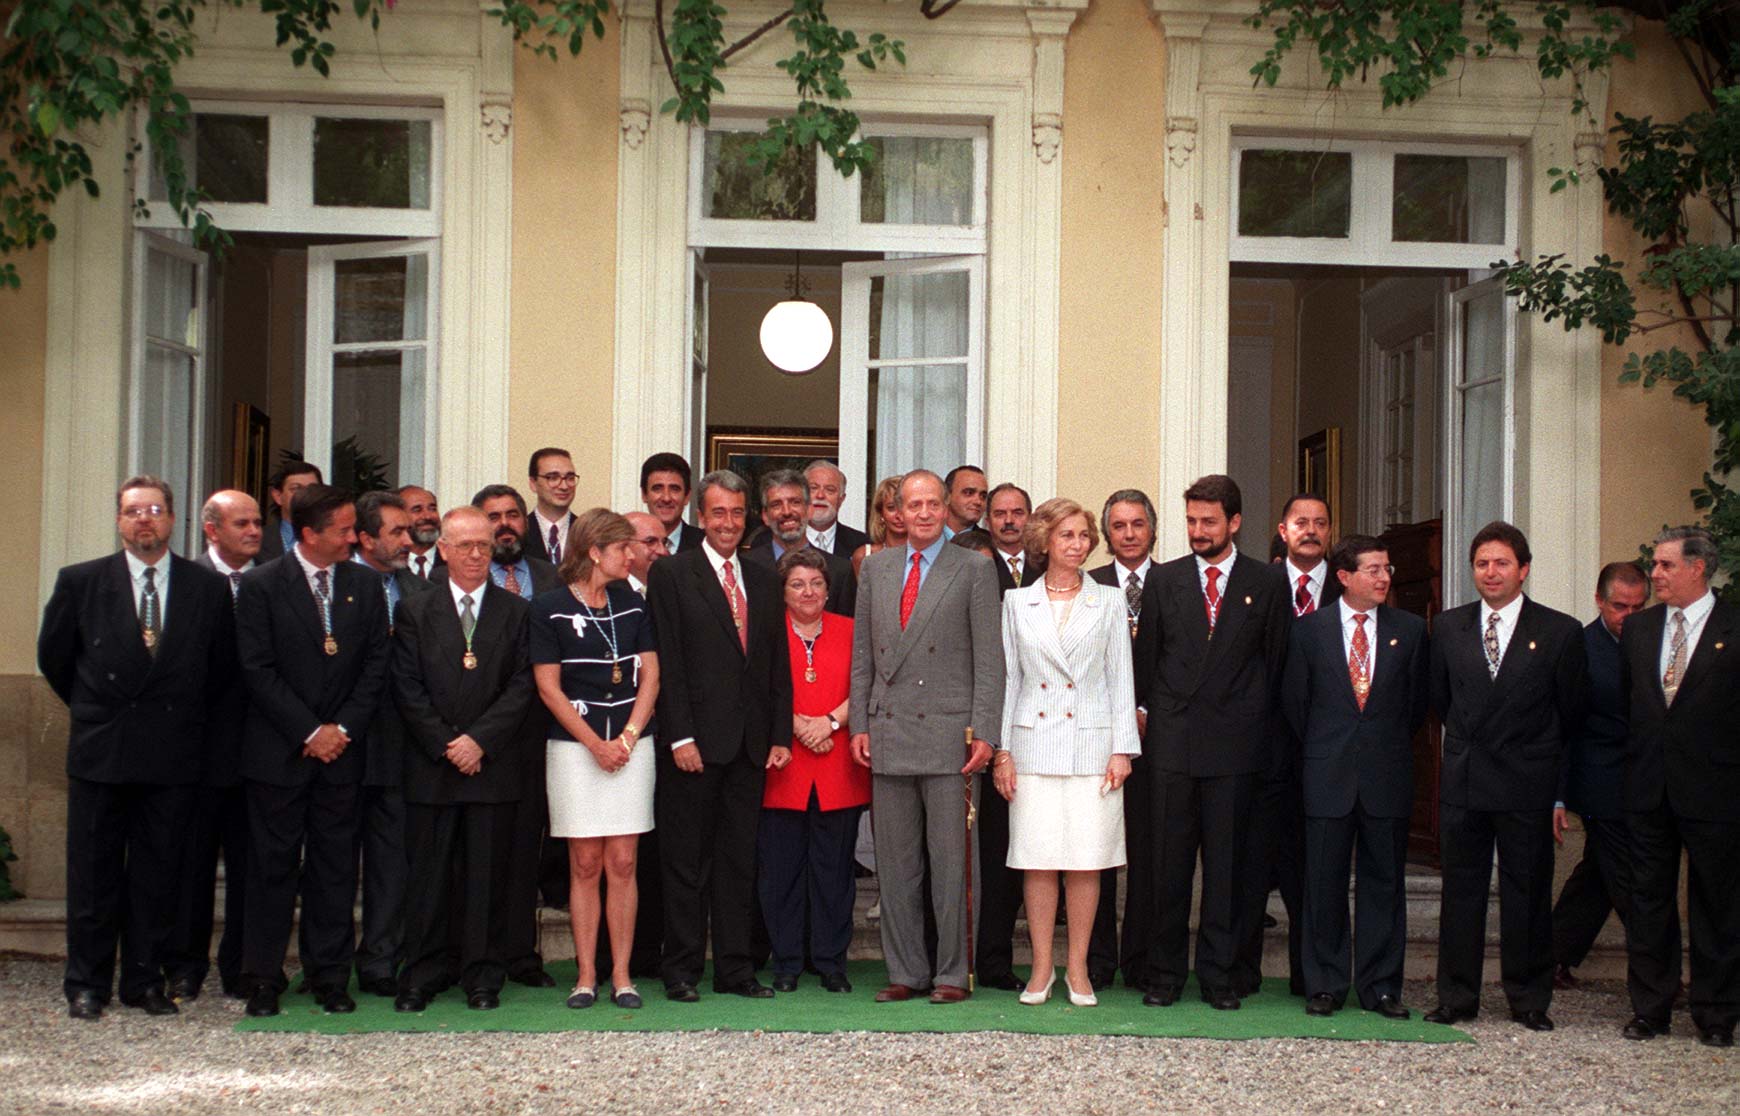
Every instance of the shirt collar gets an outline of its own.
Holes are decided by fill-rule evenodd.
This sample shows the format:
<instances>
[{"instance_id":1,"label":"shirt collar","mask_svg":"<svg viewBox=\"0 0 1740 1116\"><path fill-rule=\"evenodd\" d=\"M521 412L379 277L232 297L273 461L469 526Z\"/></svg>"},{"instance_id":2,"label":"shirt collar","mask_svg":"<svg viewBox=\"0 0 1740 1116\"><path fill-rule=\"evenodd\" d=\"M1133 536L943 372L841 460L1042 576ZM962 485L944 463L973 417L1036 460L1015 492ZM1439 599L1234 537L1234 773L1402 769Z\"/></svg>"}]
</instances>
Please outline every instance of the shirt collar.
<instances>
[{"instance_id":1,"label":"shirt collar","mask_svg":"<svg viewBox=\"0 0 1740 1116\"><path fill-rule=\"evenodd\" d=\"M1153 562L1150 557L1145 556L1139 565L1133 568L1127 567L1120 561L1114 558L1113 565L1120 586L1127 584L1130 574L1135 573L1139 584L1145 585L1146 579Z\"/></svg>"},{"instance_id":2,"label":"shirt collar","mask_svg":"<svg viewBox=\"0 0 1740 1116\"><path fill-rule=\"evenodd\" d=\"M994 547L999 559L1006 567L1012 561L1017 562L1024 566L1026 562L1026 555L1024 547L1011 554L1000 547Z\"/></svg>"},{"instance_id":3,"label":"shirt collar","mask_svg":"<svg viewBox=\"0 0 1740 1116\"><path fill-rule=\"evenodd\" d=\"M253 559L249 559L240 567L231 567L222 559L215 547L208 547L208 559L216 572L225 577L245 571L254 567L257 562Z\"/></svg>"},{"instance_id":4,"label":"shirt collar","mask_svg":"<svg viewBox=\"0 0 1740 1116\"><path fill-rule=\"evenodd\" d=\"M915 551L913 545L909 542L906 546L905 565L911 564L914 553L923 554L923 567L928 568L932 566L946 541L944 537L940 537L921 551Z\"/></svg>"},{"instance_id":5,"label":"shirt collar","mask_svg":"<svg viewBox=\"0 0 1740 1116\"><path fill-rule=\"evenodd\" d=\"M824 530L819 530L812 527L807 528L807 534L812 543L819 549L832 552L838 525L837 521Z\"/></svg>"},{"instance_id":6,"label":"shirt collar","mask_svg":"<svg viewBox=\"0 0 1740 1116\"><path fill-rule=\"evenodd\" d=\"M326 567L317 566L306 557L299 542L291 547L291 552L303 570L306 576L312 581L317 573Z\"/></svg>"},{"instance_id":7,"label":"shirt collar","mask_svg":"<svg viewBox=\"0 0 1740 1116\"><path fill-rule=\"evenodd\" d=\"M1350 623L1355 615L1364 615L1373 619L1375 625L1376 608L1361 611L1352 607L1344 595L1337 600L1341 622L1344 628Z\"/></svg>"},{"instance_id":8,"label":"shirt collar","mask_svg":"<svg viewBox=\"0 0 1740 1116\"><path fill-rule=\"evenodd\" d=\"M1211 563L1199 555L1195 555L1198 566L1199 575L1205 575L1207 569L1212 566L1220 570L1223 579L1229 575L1238 554L1236 545L1229 545L1224 557L1216 562Z\"/></svg>"},{"instance_id":9,"label":"shirt collar","mask_svg":"<svg viewBox=\"0 0 1740 1116\"><path fill-rule=\"evenodd\" d=\"M462 610L462 598L468 595L472 598L474 617L480 615L482 603L489 584L487 578L484 584L473 590L465 590L458 586L457 582L450 578L447 582L456 610Z\"/></svg>"},{"instance_id":10,"label":"shirt collar","mask_svg":"<svg viewBox=\"0 0 1740 1116\"><path fill-rule=\"evenodd\" d=\"M143 580L144 571L148 568L156 570L158 575L156 580L160 587L168 575L170 551L166 550L156 563L146 564L130 551L122 550L128 565L130 577L137 582Z\"/></svg>"},{"instance_id":11,"label":"shirt collar","mask_svg":"<svg viewBox=\"0 0 1740 1116\"><path fill-rule=\"evenodd\" d=\"M681 539L686 528L686 523L680 518L676 525L669 529L667 533L667 551L672 554L677 552Z\"/></svg>"},{"instance_id":12,"label":"shirt collar","mask_svg":"<svg viewBox=\"0 0 1740 1116\"><path fill-rule=\"evenodd\" d=\"M633 591L644 598L646 594L646 584L633 574L629 573L626 580Z\"/></svg>"},{"instance_id":13,"label":"shirt collar","mask_svg":"<svg viewBox=\"0 0 1740 1116\"><path fill-rule=\"evenodd\" d=\"M541 512L534 508L533 514L540 530L540 536L547 540L551 527L556 528L560 534L574 519L572 511L565 512L562 519L558 521L550 520L542 516Z\"/></svg>"},{"instance_id":14,"label":"shirt collar","mask_svg":"<svg viewBox=\"0 0 1740 1116\"><path fill-rule=\"evenodd\" d=\"M1327 562L1320 560L1316 566L1310 571L1300 570L1289 557L1285 562L1289 585L1296 590L1298 585L1298 579L1302 576L1306 577L1313 589L1320 590L1326 579Z\"/></svg>"},{"instance_id":15,"label":"shirt collar","mask_svg":"<svg viewBox=\"0 0 1740 1116\"><path fill-rule=\"evenodd\" d=\"M1707 589L1699 599L1684 607L1683 611L1688 629L1695 629L1706 619L1713 609L1715 601L1713 591ZM1670 609L1670 618L1674 610Z\"/></svg>"},{"instance_id":16,"label":"shirt collar","mask_svg":"<svg viewBox=\"0 0 1740 1116\"><path fill-rule=\"evenodd\" d=\"M705 554L716 575L723 576L723 570L728 565L733 565L734 576L740 567L736 567L736 553L722 557L714 548L710 540L704 538L700 548Z\"/></svg>"},{"instance_id":17,"label":"shirt collar","mask_svg":"<svg viewBox=\"0 0 1740 1116\"><path fill-rule=\"evenodd\" d=\"M1514 633L1526 594L1519 593L1517 597L1502 608L1496 610L1500 618L1500 624L1508 632ZM1481 605L1481 622L1482 628L1489 620L1491 615L1494 611L1482 600Z\"/></svg>"}]
</instances>

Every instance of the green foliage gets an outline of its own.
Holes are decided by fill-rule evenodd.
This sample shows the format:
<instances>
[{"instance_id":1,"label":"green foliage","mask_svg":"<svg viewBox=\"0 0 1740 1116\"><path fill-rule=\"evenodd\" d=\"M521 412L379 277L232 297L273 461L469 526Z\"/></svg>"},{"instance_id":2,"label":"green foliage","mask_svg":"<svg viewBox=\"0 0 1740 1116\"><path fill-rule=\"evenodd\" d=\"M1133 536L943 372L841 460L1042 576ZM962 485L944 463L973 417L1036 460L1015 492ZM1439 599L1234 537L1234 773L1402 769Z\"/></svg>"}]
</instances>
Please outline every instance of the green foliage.
<instances>
[{"instance_id":1,"label":"green foliage","mask_svg":"<svg viewBox=\"0 0 1740 1116\"><path fill-rule=\"evenodd\" d=\"M357 495L371 491L384 491L390 487L388 473L390 463L380 456L362 448L356 436L350 436L332 446L331 468L327 478L328 483L346 489ZM292 449L282 449L280 464L304 461L302 454Z\"/></svg>"}]
</instances>

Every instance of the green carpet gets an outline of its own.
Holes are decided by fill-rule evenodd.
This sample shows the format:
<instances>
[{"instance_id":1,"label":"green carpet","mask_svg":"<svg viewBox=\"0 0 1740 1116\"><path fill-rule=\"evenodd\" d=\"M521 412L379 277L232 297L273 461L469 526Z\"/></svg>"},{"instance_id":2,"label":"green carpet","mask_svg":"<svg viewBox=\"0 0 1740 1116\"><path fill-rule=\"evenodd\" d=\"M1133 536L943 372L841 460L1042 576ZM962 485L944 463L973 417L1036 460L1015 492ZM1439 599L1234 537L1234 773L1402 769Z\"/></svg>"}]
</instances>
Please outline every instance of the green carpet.
<instances>
[{"instance_id":1,"label":"green carpet","mask_svg":"<svg viewBox=\"0 0 1740 1116\"><path fill-rule=\"evenodd\" d=\"M307 995L286 994L280 1016L242 1021L236 1031L338 1034L409 1032L709 1031L934 1033L992 1031L1042 1035L1115 1035L1210 1039L1309 1038L1445 1043L1474 1041L1459 1029L1422 1022L1418 1010L1409 1021L1391 1021L1353 1007L1326 1019L1306 1016L1301 999L1287 995L1285 980L1271 980L1236 1012L1218 1012L1201 1002L1193 984L1178 1004L1165 1009L1143 1007L1140 993L1120 987L1101 992L1098 1008L1075 1008L1068 1002L1061 973L1051 1001L1041 1006L1021 1006L1014 992L980 990L966 1003L944 1006L921 1001L877 1005L871 997L887 980L882 963L871 961L851 963L852 994L830 994L806 973L798 991L763 1001L710 993L710 978L702 982L699 1004L667 1002L657 980L639 983L645 1006L636 1012L618 1009L605 1000L586 1010L570 1010L563 1003L576 975L572 961L548 966L560 985L555 989L532 989L510 983L503 989L501 1007L493 1011L470 1011L457 988L442 993L423 1014L395 1013L390 1000L363 994L353 1015L325 1015Z\"/></svg>"}]
</instances>

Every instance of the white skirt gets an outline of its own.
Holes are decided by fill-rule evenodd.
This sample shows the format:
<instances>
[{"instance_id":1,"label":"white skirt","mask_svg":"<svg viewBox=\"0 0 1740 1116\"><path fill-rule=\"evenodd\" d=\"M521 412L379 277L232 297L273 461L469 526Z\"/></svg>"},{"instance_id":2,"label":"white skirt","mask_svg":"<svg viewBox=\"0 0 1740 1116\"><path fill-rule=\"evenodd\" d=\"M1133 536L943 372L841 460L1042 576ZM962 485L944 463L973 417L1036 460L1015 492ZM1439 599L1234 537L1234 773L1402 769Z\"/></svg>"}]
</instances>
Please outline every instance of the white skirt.
<instances>
[{"instance_id":1,"label":"white skirt","mask_svg":"<svg viewBox=\"0 0 1740 1116\"><path fill-rule=\"evenodd\" d=\"M1104 775L1046 775L1017 773L1014 799L1009 804L1009 841L1006 865L1013 869L1085 871L1117 867L1126 864L1125 835L1122 787L1101 797L1099 791Z\"/></svg>"},{"instance_id":2,"label":"white skirt","mask_svg":"<svg viewBox=\"0 0 1740 1116\"><path fill-rule=\"evenodd\" d=\"M557 837L601 837L643 833L654 829L655 740L651 736L639 738L626 765L613 772L605 772L584 745L572 740L548 739L546 746L546 773L550 836Z\"/></svg>"}]
</instances>

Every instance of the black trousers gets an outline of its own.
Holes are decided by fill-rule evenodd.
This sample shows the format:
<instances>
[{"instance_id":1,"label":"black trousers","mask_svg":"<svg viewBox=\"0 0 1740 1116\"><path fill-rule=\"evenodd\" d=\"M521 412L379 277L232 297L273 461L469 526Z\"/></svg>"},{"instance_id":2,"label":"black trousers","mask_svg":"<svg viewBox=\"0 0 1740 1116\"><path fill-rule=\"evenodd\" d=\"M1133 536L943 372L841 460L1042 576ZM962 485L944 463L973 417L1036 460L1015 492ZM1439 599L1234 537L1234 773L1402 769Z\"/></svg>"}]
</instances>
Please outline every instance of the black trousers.
<instances>
[{"instance_id":1,"label":"black trousers","mask_svg":"<svg viewBox=\"0 0 1740 1116\"><path fill-rule=\"evenodd\" d=\"M641 834L637 846L636 879L638 905L629 968L631 977L660 977L663 940L663 920L661 868L658 839L658 830L654 829ZM596 963L599 973L608 974L612 971L612 959L608 935L601 923L597 946ZM609 885L607 874L601 873L599 879L601 910L608 901Z\"/></svg>"},{"instance_id":2,"label":"black trousers","mask_svg":"<svg viewBox=\"0 0 1740 1116\"><path fill-rule=\"evenodd\" d=\"M806 955L820 973L843 973L853 932L853 912L856 893L853 854L862 806L822 811L813 787L806 810L762 809L758 837L760 905L771 945L771 967L774 974L796 976L804 969Z\"/></svg>"},{"instance_id":3,"label":"black trousers","mask_svg":"<svg viewBox=\"0 0 1740 1116\"><path fill-rule=\"evenodd\" d=\"M539 901L544 882L552 875L551 862L559 857L562 886L559 892L566 906L568 870L565 841L549 839L543 740L536 740L523 755L521 797L514 810L510 839L511 849L504 900L508 919L506 962L509 977L523 978L543 970L539 933Z\"/></svg>"},{"instance_id":4,"label":"black trousers","mask_svg":"<svg viewBox=\"0 0 1740 1116\"><path fill-rule=\"evenodd\" d=\"M1288 937L1289 983L1296 995L1301 989L1301 961L1303 890L1302 858L1305 828L1301 785L1290 768L1266 774L1261 778L1251 819L1245 866L1240 882L1244 890L1240 905L1239 952L1233 983L1242 995L1259 989L1262 979L1262 962L1266 933L1263 924L1272 885L1278 885L1289 919Z\"/></svg>"},{"instance_id":5,"label":"black trousers","mask_svg":"<svg viewBox=\"0 0 1740 1116\"><path fill-rule=\"evenodd\" d=\"M1232 987L1237 960L1241 883L1245 875L1246 839L1260 777L1254 774L1201 777L1166 771L1150 771L1154 890L1144 915L1155 929L1147 953L1148 987L1183 986L1189 971L1189 918L1198 854L1202 863L1201 902L1194 969L1205 997L1211 990Z\"/></svg>"},{"instance_id":6,"label":"black trousers","mask_svg":"<svg viewBox=\"0 0 1740 1116\"><path fill-rule=\"evenodd\" d=\"M754 977L753 926L755 914L756 846L765 771L742 751L729 763L704 765L701 773L682 772L662 754L655 796L655 816L659 831L665 923L663 978L666 984L699 982L704 969L710 928L713 951L715 988L727 988Z\"/></svg>"},{"instance_id":7,"label":"black trousers","mask_svg":"<svg viewBox=\"0 0 1740 1116\"><path fill-rule=\"evenodd\" d=\"M245 783L250 822L250 859L244 931L243 978L252 987L265 986L281 992L288 986L284 966L299 887L302 898L302 969L311 988L318 993L347 987L355 948L354 904L357 879L356 834L360 816L360 787L355 784L324 783L317 780L295 788L253 782Z\"/></svg>"},{"instance_id":8,"label":"black trousers","mask_svg":"<svg viewBox=\"0 0 1740 1116\"><path fill-rule=\"evenodd\" d=\"M1145 987L1149 985L1148 953L1156 932L1154 924L1158 875L1155 859L1158 847L1153 828L1153 806L1152 775L1145 761L1138 758L1132 763L1132 772L1124 787L1127 859L1125 877L1126 895L1118 954L1126 987ZM1106 915L1103 889L1101 907L1096 916L1095 933L1097 938ZM1094 947L1090 944L1090 967L1093 963ZM1102 873L1102 890L1107 882Z\"/></svg>"},{"instance_id":9,"label":"black trousers","mask_svg":"<svg viewBox=\"0 0 1740 1116\"><path fill-rule=\"evenodd\" d=\"M1573 969L1585 960L1610 914L1618 913L1622 925L1630 926L1630 899L1633 891L1633 854L1629 827L1624 817L1606 818L1584 817L1585 844L1582 857L1568 877L1552 910L1554 962ZM1673 918L1677 929L1677 902Z\"/></svg>"},{"instance_id":10,"label":"black trousers","mask_svg":"<svg viewBox=\"0 0 1740 1116\"><path fill-rule=\"evenodd\" d=\"M1340 818L1305 818L1305 889L1303 900L1302 976L1306 995L1329 994L1339 1006L1345 1002L1350 986L1356 988L1359 1005L1370 1011L1384 995L1401 1000L1406 940L1405 864L1410 819L1371 816L1357 802L1353 811ZM1357 879L1352 936L1349 932L1348 903L1350 870L1357 862Z\"/></svg>"},{"instance_id":11,"label":"black trousers","mask_svg":"<svg viewBox=\"0 0 1740 1116\"><path fill-rule=\"evenodd\" d=\"M1635 1014L1655 1022L1668 1022L1679 984L1681 941L1676 915L1681 847L1688 859L1688 925L1691 950L1690 1015L1698 1028L1733 1027L1740 1021L1740 824L1697 820L1678 816L1666 803L1652 811L1627 815L1635 852L1635 883L1628 937L1628 986Z\"/></svg>"},{"instance_id":12,"label":"black trousers","mask_svg":"<svg viewBox=\"0 0 1740 1116\"><path fill-rule=\"evenodd\" d=\"M123 1002L133 1002L151 988L163 986L162 954L172 933L188 831L186 825L198 787L143 784L108 784L69 777L67 811L67 959L62 987L69 998L79 992L95 992L106 1004L114 987L117 946L120 954L120 994Z\"/></svg>"},{"instance_id":13,"label":"black trousers","mask_svg":"<svg viewBox=\"0 0 1740 1116\"><path fill-rule=\"evenodd\" d=\"M407 857L411 875L419 884L407 892L404 910L404 964L397 975L400 992L417 990L431 997L458 981L467 994L478 990L499 991L506 977L505 944L509 923L507 904L502 902L509 873L516 804L405 804Z\"/></svg>"},{"instance_id":14,"label":"black trousers","mask_svg":"<svg viewBox=\"0 0 1740 1116\"><path fill-rule=\"evenodd\" d=\"M1485 946L1489 887L1496 848L1499 875L1501 980L1512 1011L1547 1011L1553 994L1552 897L1554 847L1551 808L1525 811L1482 811L1440 802L1440 850L1443 878L1437 984L1440 1004L1455 1011L1478 1011Z\"/></svg>"},{"instance_id":15,"label":"black trousers","mask_svg":"<svg viewBox=\"0 0 1740 1116\"><path fill-rule=\"evenodd\" d=\"M395 979L402 959L405 903L408 874L406 805L400 787L366 786L362 789L362 816L358 834L362 861L362 929L355 960L357 973L363 980Z\"/></svg>"},{"instance_id":16,"label":"black trousers","mask_svg":"<svg viewBox=\"0 0 1740 1116\"><path fill-rule=\"evenodd\" d=\"M980 907L975 935L974 969L981 982L991 983L1013 975L1013 940L1016 923L1024 902L1023 871L1007 867L1009 832L1009 804L994 788L988 767L982 776L975 827L980 847L975 888Z\"/></svg>"},{"instance_id":17,"label":"black trousers","mask_svg":"<svg viewBox=\"0 0 1740 1116\"><path fill-rule=\"evenodd\" d=\"M211 942L215 913L216 872L221 854L225 881L224 928L217 951L217 967L224 992L240 992L245 914L249 827L244 789L239 784L227 787L200 787L195 794L183 864L174 930L164 952L163 969L166 978L202 984L209 971Z\"/></svg>"}]
</instances>

